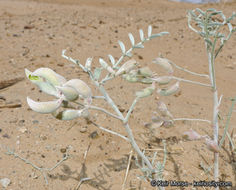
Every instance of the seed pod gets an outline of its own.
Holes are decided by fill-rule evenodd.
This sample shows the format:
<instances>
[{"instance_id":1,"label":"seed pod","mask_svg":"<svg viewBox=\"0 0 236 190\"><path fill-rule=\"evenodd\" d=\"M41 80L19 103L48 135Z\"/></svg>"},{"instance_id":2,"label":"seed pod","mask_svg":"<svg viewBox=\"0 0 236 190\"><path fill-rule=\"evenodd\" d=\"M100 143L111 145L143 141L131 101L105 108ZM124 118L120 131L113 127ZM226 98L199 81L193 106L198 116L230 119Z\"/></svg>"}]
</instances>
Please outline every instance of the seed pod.
<instances>
[{"instance_id":1,"label":"seed pod","mask_svg":"<svg viewBox=\"0 0 236 190\"><path fill-rule=\"evenodd\" d=\"M63 85L66 87L71 87L75 89L78 93L80 95L84 98L87 98L92 96L92 94L91 90L87 84L83 81L79 79L72 79L70 80Z\"/></svg>"},{"instance_id":2,"label":"seed pod","mask_svg":"<svg viewBox=\"0 0 236 190\"><path fill-rule=\"evenodd\" d=\"M36 70L32 73L32 76L39 76L44 78L48 81L53 85L61 85L65 83L66 81L66 79L62 76L53 71L52 69L48 68L40 68Z\"/></svg>"},{"instance_id":3,"label":"seed pod","mask_svg":"<svg viewBox=\"0 0 236 190\"><path fill-rule=\"evenodd\" d=\"M138 75L139 74L145 77L151 77L153 74L150 68L148 67L142 67L144 68L140 68L138 71Z\"/></svg>"},{"instance_id":4,"label":"seed pod","mask_svg":"<svg viewBox=\"0 0 236 190\"><path fill-rule=\"evenodd\" d=\"M117 76L123 74L128 73L133 69L136 67L137 63L134 59L132 59L128 61L123 64L120 68L115 74L115 76Z\"/></svg>"},{"instance_id":5,"label":"seed pod","mask_svg":"<svg viewBox=\"0 0 236 190\"><path fill-rule=\"evenodd\" d=\"M146 84L150 84L154 81L153 80L148 78L144 78L139 81L142 83Z\"/></svg>"},{"instance_id":6,"label":"seed pod","mask_svg":"<svg viewBox=\"0 0 236 190\"><path fill-rule=\"evenodd\" d=\"M32 83L37 85L41 91L42 90L44 93L55 96L59 98L60 97L58 92L56 88L50 83L45 79L41 77L36 76L32 76L32 72L28 71L30 70L25 69L25 73L27 77Z\"/></svg>"},{"instance_id":7,"label":"seed pod","mask_svg":"<svg viewBox=\"0 0 236 190\"><path fill-rule=\"evenodd\" d=\"M183 133L183 138L187 139L188 140L198 140L202 138L202 136L197 133L197 132L192 129L190 129L190 130Z\"/></svg>"},{"instance_id":8,"label":"seed pod","mask_svg":"<svg viewBox=\"0 0 236 190\"><path fill-rule=\"evenodd\" d=\"M173 72L173 67L171 65L170 61L168 59L164 58L157 58L153 60L153 63L157 64L161 66L163 68L170 74L174 73Z\"/></svg>"},{"instance_id":9,"label":"seed pod","mask_svg":"<svg viewBox=\"0 0 236 190\"><path fill-rule=\"evenodd\" d=\"M153 83L152 86L146 88L140 91L136 92L136 96L139 98L143 98L151 95L155 89L155 83Z\"/></svg>"},{"instance_id":10,"label":"seed pod","mask_svg":"<svg viewBox=\"0 0 236 190\"><path fill-rule=\"evenodd\" d=\"M82 111L84 110L64 110L66 111L57 112L53 112L52 115L56 118L60 120L72 120L76 118L81 116L82 115Z\"/></svg>"},{"instance_id":11,"label":"seed pod","mask_svg":"<svg viewBox=\"0 0 236 190\"><path fill-rule=\"evenodd\" d=\"M206 144L208 149L216 153L219 153L220 152L220 148L219 147L215 141L208 138L205 138L205 142Z\"/></svg>"},{"instance_id":12,"label":"seed pod","mask_svg":"<svg viewBox=\"0 0 236 190\"><path fill-rule=\"evenodd\" d=\"M54 100L56 101L42 102L38 102L34 101L28 97L27 98L27 102L31 109L36 112L43 113L51 113L58 109L61 105L62 101L62 99Z\"/></svg>"},{"instance_id":13,"label":"seed pod","mask_svg":"<svg viewBox=\"0 0 236 190\"><path fill-rule=\"evenodd\" d=\"M179 88L179 81L177 82L173 85L166 89L158 89L157 91L160 95L164 96L168 96L173 94L177 92Z\"/></svg>"},{"instance_id":14,"label":"seed pod","mask_svg":"<svg viewBox=\"0 0 236 190\"><path fill-rule=\"evenodd\" d=\"M128 74L124 76L124 79L128 81L129 82L138 82L139 79L135 76L133 76L129 74Z\"/></svg>"},{"instance_id":15,"label":"seed pod","mask_svg":"<svg viewBox=\"0 0 236 190\"><path fill-rule=\"evenodd\" d=\"M166 117L167 116L171 118L173 118L172 114L168 111L167 107L164 102L160 101L158 101L157 104L157 108L158 112L162 115L160 116Z\"/></svg>"},{"instance_id":16,"label":"seed pod","mask_svg":"<svg viewBox=\"0 0 236 190\"><path fill-rule=\"evenodd\" d=\"M157 82L159 85L163 85L167 84L171 81L172 77L170 76L161 76L163 77L154 78L153 80Z\"/></svg>"},{"instance_id":17,"label":"seed pod","mask_svg":"<svg viewBox=\"0 0 236 190\"><path fill-rule=\"evenodd\" d=\"M57 89L60 90L65 97L65 100L72 101L76 101L74 100L78 99L79 94L78 93L73 87L63 86L56 86Z\"/></svg>"}]
</instances>

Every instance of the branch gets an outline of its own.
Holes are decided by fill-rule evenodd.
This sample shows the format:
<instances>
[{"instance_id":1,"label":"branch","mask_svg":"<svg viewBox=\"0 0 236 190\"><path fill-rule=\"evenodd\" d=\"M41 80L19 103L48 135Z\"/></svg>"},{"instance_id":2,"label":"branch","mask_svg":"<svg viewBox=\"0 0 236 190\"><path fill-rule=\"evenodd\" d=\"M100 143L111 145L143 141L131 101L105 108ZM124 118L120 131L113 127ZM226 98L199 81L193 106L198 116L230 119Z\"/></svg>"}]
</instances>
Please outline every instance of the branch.
<instances>
[{"instance_id":1,"label":"branch","mask_svg":"<svg viewBox=\"0 0 236 190\"><path fill-rule=\"evenodd\" d=\"M134 107L138 101L139 99L140 98L136 97L133 102L129 109L129 110L123 122L125 123L128 122L130 116L134 108Z\"/></svg>"},{"instance_id":2,"label":"branch","mask_svg":"<svg viewBox=\"0 0 236 190\"><path fill-rule=\"evenodd\" d=\"M181 78L173 76L172 77L172 78L178 80L179 81L186 82L199 85L202 86L209 87L213 87L210 85L206 84L195 81L188 80Z\"/></svg>"},{"instance_id":3,"label":"branch","mask_svg":"<svg viewBox=\"0 0 236 190\"><path fill-rule=\"evenodd\" d=\"M173 121L197 121L206 122L210 124L211 124L211 121L209 120L201 119L187 118L175 118L177 119L173 119Z\"/></svg>"},{"instance_id":4,"label":"branch","mask_svg":"<svg viewBox=\"0 0 236 190\"><path fill-rule=\"evenodd\" d=\"M179 66L174 63L171 62L172 65L178 69L191 74L196 76L205 77L209 79L209 75L196 73L197 72L193 72L189 70Z\"/></svg>"},{"instance_id":5,"label":"branch","mask_svg":"<svg viewBox=\"0 0 236 190\"><path fill-rule=\"evenodd\" d=\"M90 105L85 106L86 108L91 109L92 109L104 112L105 113L108 115L109 115L119 120L123 120L122 121L124 120L120 117L111 113L106 110L102 108Z\"/></svg>"},{"instance_id":6,"label":"branch","mask_svg":"<svg viewBox=\"0 0 236 190\"><path fill-rule=\"evenodd\" d=\"M97 124L92 121L91 122L92 124L97 127L104 131L105 131L114 135L116 135L120 137L129 142L131 141L126 137L118 133L111 130L105 128Z\"/></svg>"},{"instance_id":7,"label":"branch","mask_svg":"<svg viewBox=\"0 0 236 190\"><path fill-rule=\"evenodd\" d=\"M47 177L45 173L47 171L49 172L53 170L57 167L63 162L68 159L69 156L66 152L64 157L63 155L63 157L60 161L56 163L56 165L51 168L45 168L39 167L34 164L25 158L22 157L9 148L7 148L9 150L6 153L6 154L14 156L16 158L18 158L27 164L31 165L32 167L41 172L41 173L44 177L45 182L48 186L48 182Z\"/></svg>"}]
</instances>

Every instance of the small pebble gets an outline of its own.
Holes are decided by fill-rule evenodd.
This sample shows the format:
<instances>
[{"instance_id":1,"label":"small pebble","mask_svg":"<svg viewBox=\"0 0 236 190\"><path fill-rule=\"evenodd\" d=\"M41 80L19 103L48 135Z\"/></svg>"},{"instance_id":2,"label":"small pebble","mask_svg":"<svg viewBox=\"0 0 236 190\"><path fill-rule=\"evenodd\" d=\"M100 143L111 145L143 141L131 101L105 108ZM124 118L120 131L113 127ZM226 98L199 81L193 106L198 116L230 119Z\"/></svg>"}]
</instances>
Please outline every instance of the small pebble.
<instances>
[{"instance_id":1,"label":"small pebble","mask_svg":"<svg viewBox=\"0 0 236 190\"><path fill-rule=\"evenodd\" d=\"M0 180L0 184L4 187L2 188L7 188L10 183L11 183L10 179L6 178L4 178Z\"/></svg>"},{"instance_id":2,"label":"small pebble","mask_svg":"<svg viewBox=\"0 0 236 190\"><path fill-rule=\"evenodd\" d=\"M9 140L10 136L7 134L5 134L1 137L8 138Z\"/></svg>"},{"instance_id":3,"label":"small pebble","mask_svg":"<svg viewBox=\"0 0 236 190\"><path fill-rule=\"evenodd\" d=\"M81 126L80 132L83 133L87 132L87 126L83 126L82 128Z\"/></svg>"},{"instance_id":4,"label":"small pebble","mask_svg":"<svg viewBox=\"0 0 236 190\"><path fill-rule=\"evenodd\" d=\"M98 133L96 132L98 131L96 131L92 132L89 136L90 138L95 139L99 137Z\"/></svg>"},{"instance_id":5,"label":"small pebble","mask_svg":"<svg viewBox=\"0 0 236 190\"><path fill-rule=\"evenodd\" d=\"M37 120L33 120L33 122L32 120L33 124L38 124L40 122Z\"/></svg>"},{"instance_id":6,"label":"small pebble","mask_svg":"<svg viewBox=\"0 0 236 190\"><path fill-rule=\"evenodd\" d=\"M18 130L22 133L23 133L27 132L27 128L26 127L22 127Z\"/></svg>"},{"instance_id":7,"label":"small pebble","mask_svg":"<svg viewBox=\"0 0 236 190\"><path fill-rule=\"evenodd\" d=\"M62 148L60 149L61 153L66 153L67 148L66 150L66 148Z\"/></svg>"}]
</instances>

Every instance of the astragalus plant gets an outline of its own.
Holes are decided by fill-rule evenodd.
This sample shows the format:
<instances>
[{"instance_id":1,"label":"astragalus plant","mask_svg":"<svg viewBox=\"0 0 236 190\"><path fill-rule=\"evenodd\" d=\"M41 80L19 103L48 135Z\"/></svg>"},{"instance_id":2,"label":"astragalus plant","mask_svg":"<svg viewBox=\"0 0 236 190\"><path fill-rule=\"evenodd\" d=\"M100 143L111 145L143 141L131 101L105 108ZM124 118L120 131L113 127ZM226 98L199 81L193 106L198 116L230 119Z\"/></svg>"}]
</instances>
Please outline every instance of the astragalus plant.
<instances>
[{"instance_id":1,"label":"astragalus plant","mask_svg":"<svg viewBox=\"0 0 236 190\"><path fill-rule=\"evenodd\" d=\"M236 31L236 27L234 29L231 23L236 15L234 12L230 18L226 18L222 11L218 11L214 9L208 9L205 11L201 11L203 10L197 8L197 9L188 12L188 27L202 37L205 43L205 46L208 58L208 62L209 74L208 76L212 93L213 101L213 117L211 121L211 124L213 128L213 139L205 135L202 136L193 131L190 131L186 133L190 138L195 139L201 139L201 138L205 139L208 148L214 152L214 179L217 183L219 179L219 152L223 142L226 135L227 134L230 140L230 137L227 132L228 127L229 123L229 117L225 127L224 133L220 142L219 141L219 124L218 120L219 114L219 108L221 103L222 95L219 98L218 91L216 83L216 76L215 67L216 63L215 61L217 57L221 51L226 42L230 39L231 35ZM231 115L233 107L232 107L229 115ZM217 190L219 187L216 187ZM233 104L234 104L234 99Z\"/></svg>"},{"instance_id":2,"label":"astragalus plant","mask_svg":"<svg viewBox=\"0 0 236 190\"><path fill-rule=\"evenodd\" d=\"M88 86L85 82L80 79L73 79L67 80L62 76L58 74L49 68L39 68L32 72L26 69L25 72L28 79L39 87L42 92L56 97L56 100L45 102L37 102L28 97L27 98L27 102L31 109L37 112L45 114L51 114L56 118L62 120L70 120L78 118L85 118L93 123L89 110L96 110L104 113L120 121L120 125L124 127L127 134L127 137L114 131L109 130L99 125L95 125L99 128L114 135L117 135L130 143L139 160L137 163L143 174L141 177L149 181L154 180L162 180L162 174L166 159L165 142L164 145L164 159L163 163L157 161L156 152L150 159L145 153L137 144L130 126L129 125L130 116L139 100L148 97L154 92L156 83L163 83L167 84L170 80L169 76L159 77L155 77L155 73L151 71L148 67L138 67L138 63L132 58L132 50L139 48L144 48L144 43L154 38L168 34L168 32L163 32L156 34L152 34L152 27L149 25L147 37L145 37L143 30L139 29L140 38L140 42L136 43L134 38L131 33L128 34L131 44L131 48L127 50L123 42L118 41L122 53L121 57L117 60L111 55L108 55L108 62L101 58L98 61L101 66L94 68L93 58L88 58L85 64L81 64L80 61L67 56L65 50L62 51L62 57L78 65L83 71L87 73L94 86L92 87ZM118 108L118 103L113 100L114 98L110 96L105 87L105 86L108 81L115 80L121 76L129 82L139 82L148 85L146 88L137 91L134 95L134 100L125 116ZM168 71L168 75L172 73L171 66L165 58L159 58L153 61ZM114 110L111 112L101 107L95 106L95 99L102 99ZM160 90L160 93L165 95L174 93L177 90L178 84L168 90ZM100 94L96 95L93 94L95 89L99 90ZM159 187L160 189L164 189L164 187Z\"/></svg>"}]
</instances>

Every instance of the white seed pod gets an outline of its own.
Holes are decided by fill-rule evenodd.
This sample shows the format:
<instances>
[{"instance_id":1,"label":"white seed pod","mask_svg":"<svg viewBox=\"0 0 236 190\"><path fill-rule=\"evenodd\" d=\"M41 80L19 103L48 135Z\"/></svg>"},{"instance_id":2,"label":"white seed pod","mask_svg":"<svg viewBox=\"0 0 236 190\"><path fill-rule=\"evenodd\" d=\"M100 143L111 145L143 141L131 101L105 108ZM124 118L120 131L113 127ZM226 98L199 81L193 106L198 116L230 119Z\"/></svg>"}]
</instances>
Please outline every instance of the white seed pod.
<instances>
[{"instance_id":1,"label":"white seed pod","mask_svg":"<svg viewBox=\"0 0 236 190\"><path fill-rule=\"evenodd\" d=\"M82 115L82 111L84 110L64 110L66 111L57 112L53 112L52 115L56 118L62 120L72 120L81 116Z\"/></svg>"},{"instance_id":2,"label":"white seed pod","mask_svg":"<svg viewBox=\"0 0 236 190\"><path fill-rule=\"evenodd\" d=\"M202 136L197 133L197 132L192 129L190 129L190 130L183 133L183 138L187 139L188 140L198 140L202 139Z\"/></svg>"},{"instance_id":3,"label":"white seed pod","mask_svg":"<svg viewBox=\"0 0 236 190\"><path fill-rule=\"evenodd\" d=\"M220 152L220 148L219 147L215 141L208 138L205 138L205 142L206 144L208 149L216 153L219 153Z\"/></svg>"},{"instance_id":4,"label":"white seed pod","mask_svg":"<svg viewBox=\"0 0 236 190\"><path fill-rule=\"evenodd\" d=\"M60 96L56 88L50 83L45 79L41 77L37 76L32 76L32 72L28 71L30 70L25 69L25 73L27 77L32 83L37 85L41 91L47 94L55 96L59 98Z\"/></svg>"},{"instance_id":5,"label":"white seed pod","mask_svg":"<svg viewBox=\"0 0 236 190\"><path fill-rule=\"evenodd\" d=\"M173 94L177 92L179 88L179 81L177 82L173 85L169 87L166 89L158 89L157 91L160 95L164 96L168 96Z\"/></svg>"},{"instance_id":6,"label":"white seed pod","mask_svg":"<svg viewBox=\"0 0 236 190\"><path fill-rule=\"evenodd\" d=\"M170 74L174 73L172 72L174 71L170 61L168 59L164 58L157 58L153 60L153 63L157 64L161 66L163 68Z\"/></svg>"},{"instance_id":7,"label":"white seed pod","mask_svg":"<svg viewBox=\"0 0 236 190\"><path fill-rule=\"evenodd\" d=\"M66 79L62 76L53 71L52 69L48 68L40 68L36 70L32 73L32 76L39 76L44 78L52 84L55 85L61 85L65 83L66 81Z\"/></svg>"},{"instance_id":8,"label":"white seed pod","mask_svg":"<svg viewBox=\"0 0 236 190\"><path fill-rule=\"evenodd\" d=\"M139 74L145 77L150 77L154 74L153 73L149 67L142 67L144 68L140 68L138 71Z\"/></svg>"},{"instance_id":9,"label":"white seed pod","mask_svg":"<svg viewBox=\"0 0 236 190\"><path fill-rule=\"evenodd\" d=\"M159 77L152 79L155 81L160 85L164 85L169 83L171 81L172 77L170 76L161 76L163 77Z\"/></svg>"},{"instance_id":10,"label":"white seed pod","mask_svg":"<svg viewBox=\"0 0 236 190\"><path fill-rule=\"evenodd\" d=\"M79 79L72 79L70 80L63 85L64 86L71 87L75 89L78 93L80 95L84 98L87 98L92 96L92 93L90 87L83 81Z\"/></svg>"},{"instance_id":11,"label":"white seed pod","mask_svg":"<svg viewBox=\"0 0 236 190\"><path fill-rule=\"evenodd\" d=\"M155 89L155 83L153 83L152 86L146 88L140 91L136 92L136 96L139 98L143 98L151 95Z\"/></svg>"},{"instance_id":12,"label":"white seed pod","mask_svg":"<svg viewBox=\"0 0 236 190\"><path fill-rule=\"evenodd\" d=\"M150 84L154 81L153 80L148 78L144 78L139 81L142 83L146 84Z\"/></svg>"},{"instance_id":13,"label":"white seed pod","mask_svg":"<svg viewBox=\"0 0 236 190\"><path fill-rule=\"evenodd\" d=\"M134 59L132 59L128 61L123 64L120 68L115 74L115 76L117 76L123 74L128 73L133 69L136 67L137 63Z\"/></svg>"},{"instance_id":14,"label":"white seed pod","mask_svg":"<svg viewBox=\"0 0 236 190\"><path fill-rule=\"evenodd\" d=\"M127 80L129 82L138 82L139 79L136 77L129 74L128 74L126 75L125 76L125 80Z\"/></svg>"},{"instance_id":15,"label":"white seed pod","mask_svg":"<svg viewBox=\"0 0 236 190\"><path fill-rule=\"evenodd\" d=\"M76 101L74 100L78 99L79 94L78 93L73 87L65 86L56 86L57 89L60 90L65 97L65 100L72 101Z\"/></svg>"},{"instance_id":16,"label":"white seed pod","mask_svg":"<svg viewBox=\"0 0 236 190\"><path fill-rule=\"evenodd\" d=\"M62 99L59 99L54 101L42 102L38 102L34 101L28 97L27 98L27 102L29 106L32 110L36 112L45 114L47 113L51 113L58 109L61 105L62 101Z\"/></svg>"},{"instance_id":17,"label":"white seed pod","mask_svg":"<svg viewBox=\"0 0 236 190\"><path fill-rule=\"evenodd\" d=\"M167 116L171 118L173 118L172 114L169 112L167 107L165 103L161 101L158 101L157 104L157 108L158 112L162 115L160 116L166 117Z\"/></svg>"}]
</instances>

